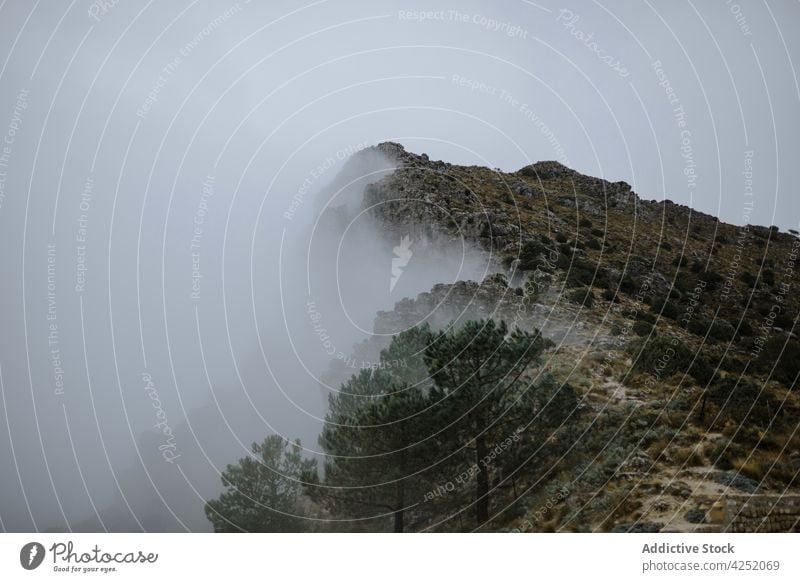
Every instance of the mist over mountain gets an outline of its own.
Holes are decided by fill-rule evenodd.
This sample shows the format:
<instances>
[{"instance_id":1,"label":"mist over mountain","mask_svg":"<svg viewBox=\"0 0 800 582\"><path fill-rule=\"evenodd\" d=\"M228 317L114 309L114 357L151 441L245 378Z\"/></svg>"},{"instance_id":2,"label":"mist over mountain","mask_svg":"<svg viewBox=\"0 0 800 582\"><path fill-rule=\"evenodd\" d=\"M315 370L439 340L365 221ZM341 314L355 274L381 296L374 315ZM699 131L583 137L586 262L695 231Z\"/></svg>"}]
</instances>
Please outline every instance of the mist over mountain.
<instances>
[{"instance_id":1,"label":"mist over mountain","mask_svg":"<svg viewBox=\"0 0 800 582\"><path fill-rule=\"evenodd\" d=\"M800 87L794 72L796 4L746 7L727 3L604 6L584 0L567 7L527 2L444 1L440 6L324 0L300 6L290 2L63 3L0 2L0 226L4 280L0 305L0 531L219 531L289 527L299 531L661 531L797 529L798 500L797 289ZM275 506L260 512L231 490L229 466L239 468ZM234 509L259 518L238 524Z\"/></svg>"}]
</instances>

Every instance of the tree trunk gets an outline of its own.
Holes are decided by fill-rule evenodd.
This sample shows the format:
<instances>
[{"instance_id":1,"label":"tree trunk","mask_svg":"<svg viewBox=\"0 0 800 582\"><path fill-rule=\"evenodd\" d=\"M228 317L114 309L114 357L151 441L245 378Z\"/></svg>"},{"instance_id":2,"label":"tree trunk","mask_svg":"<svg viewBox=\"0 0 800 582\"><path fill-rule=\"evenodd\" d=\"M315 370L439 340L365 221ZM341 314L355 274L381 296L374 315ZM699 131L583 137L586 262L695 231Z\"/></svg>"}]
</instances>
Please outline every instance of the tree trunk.
<instances>
[{"instance_id":1,"label":"tree trunk","mask_svg":"<svg viewBox=\"0 0 800 582\"><path fill-rule=\"evenodd\" d=\"M405 500L404 481L402 477L397 483L396 498L396 502L394 514L394 533L403 533L404 529L404 512Z\"/></svg>"},{"instance_id":2,"label":"tree trunk","mask_svg":"<svg viewBox=\"0 0 800 582\"><path fill-rule=\"evenodd\" d=\"M702 396L702 400L700 414L700 423L704 422L705 416L705 408L708 395L708 391L709 390L705 389Z\"/></svg>"},{"instance_id":3,"label":"tree trunk","mask_svg":"<svg viewBox=\"0 0 800 582\"><path fill-rule=\"evenodd\" d=\"M488 521L489 505L489 492L488 467L482 465L482 461L486 454L486 449L485 434L476 438L476 465L478 469L476 488L476 514L477 526L479 527Z\"/></svg>"},{"instance_id":4,"label":"tree trunk","mask_svg":"<svg viewBox=\"0 0 800 582\"><path fill-rule=\"evenodd\" d=\"M401 508L394 511L394 533L403 533L404 529L404 510Z\"/></svg>"}]
</instances>

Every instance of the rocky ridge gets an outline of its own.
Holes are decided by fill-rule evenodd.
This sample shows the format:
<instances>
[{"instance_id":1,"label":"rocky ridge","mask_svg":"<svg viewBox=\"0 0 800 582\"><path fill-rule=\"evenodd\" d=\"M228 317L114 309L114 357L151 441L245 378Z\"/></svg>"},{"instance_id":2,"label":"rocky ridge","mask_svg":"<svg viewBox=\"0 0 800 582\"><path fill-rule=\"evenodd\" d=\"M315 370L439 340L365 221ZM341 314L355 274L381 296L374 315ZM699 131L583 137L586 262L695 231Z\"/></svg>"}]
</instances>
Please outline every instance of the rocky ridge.
<instances>
[{"instance_id":1,"label":"rocky ridge","mask_svg":"<svg viewBox=\"0 0 800 582\"><path fill-rule=\"evenodd\" d=\"M495 256L502 272L480 280L438 285L375 316L374 332L389 335L425 321L439 329L454 321L492 317L529 329L537 328L559 345L548 356L547 369L582 392L586 408L597 418L595 431L603 452L614 442L614 450L592 458L588 467L599 475L593 485L569 483L573 494L553 526L580 530L574 515L584 510L597 519L588 529L628 531L695 531L698 523L721 523L711 512L726 496L743 494L741 488L748 480L758 485L758 495L797 494L795 469L800 437L771 425L772 451L759 449L728 420L713 430L698 419L697 407L710 387L685 374L662 378L656 370L637 369L635 364L650 337L671 335L707 360L717 378L736 377L745 361L756 360L746 373L793 411L800 404L786 386L759 369L754 353L762 336L797 341L791 330L799 312L798 295L781 291L794 285L788 264L794 265L800 244L795 233L781 233L775 228L729 225L679 204L644 201L626 184L583 175L554 161L537 162L510 174L475 166L457 166L406 151L403 145L387 142L373 148L392 162L395 171L365 186L361 205L394 238L407 233L430 244L463 240ZM798 523L778 506L781 518L770 519L771 505L757 501L743 507L770 506L768 513L748 511L746 515L781 531ZM379 335L356 346L354 353L376 359L387 338ZM547 499L543 493L526 504L532 512ZM734 527L745 532L756 522L740 518ZM566 466L560 479L573 479L574 468ZM617 508L608 515L604 503ZM714 328L721 321L731 329Z\"/></svg>"}]
</instances>

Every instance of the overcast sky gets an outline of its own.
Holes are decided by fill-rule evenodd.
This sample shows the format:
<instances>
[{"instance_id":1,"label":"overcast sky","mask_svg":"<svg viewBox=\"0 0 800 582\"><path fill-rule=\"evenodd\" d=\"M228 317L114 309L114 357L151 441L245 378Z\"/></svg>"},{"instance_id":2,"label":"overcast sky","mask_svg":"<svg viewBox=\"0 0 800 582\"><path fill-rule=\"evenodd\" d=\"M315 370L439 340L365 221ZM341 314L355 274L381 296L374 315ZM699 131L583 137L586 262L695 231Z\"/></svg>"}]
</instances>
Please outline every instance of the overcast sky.
<instances>
[{"instance_id":1,"label":"overcast sky","mask_svg":"<svg viewBox=\"0 0 800 582\"><path fill-rule=\"evenodd\" d=\"M251 442L271 432L301 437L312 453L326 394L315 383L327 359L304 310L308 299L327 300L302 287L309 267L330 275L329 282L363 274L365 265L390 268L382 249L363 256L371 232L354 230L345 265L333 269L323 235L320 263L304 264L315 213L314 193L331 181L350 153L389 139L434 159L515 170L534 161L555 159L585 174L627 181L643 199L670 199L729 221L797 228L800 217L800 90L794 63L800 62L798 2L638 2L420 1L215 2L207 1L117 2L4 0L0 6L0 229L2 233L0 475L0 527L12 530L57 528L203 529L202 499L216 491L217 469L243 455ZM375 311L458 274L448 267L437 272L423 268L396 290L327 297L329 327L343 352L361 338ZM175 436L170 442L152 426L163 417ZM461 275L479 276L482 263L473 257Z\"/></svg>"}]
</instances>

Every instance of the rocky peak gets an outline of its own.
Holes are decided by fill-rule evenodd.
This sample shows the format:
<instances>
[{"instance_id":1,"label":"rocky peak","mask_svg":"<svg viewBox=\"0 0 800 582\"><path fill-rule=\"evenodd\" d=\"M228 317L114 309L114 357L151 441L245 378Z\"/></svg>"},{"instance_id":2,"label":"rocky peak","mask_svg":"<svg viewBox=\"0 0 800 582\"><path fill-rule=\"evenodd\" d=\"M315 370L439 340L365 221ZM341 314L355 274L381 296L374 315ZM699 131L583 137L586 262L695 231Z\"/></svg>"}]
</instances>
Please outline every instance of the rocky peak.
<instances>
[{"instance_id":1,"label":"rocky peak","mask_svg":"<svg viewBox=\"0 0 800 582\"><path fill-rule=\"evenodd\" d=\"M377 150L394 159L400 160L408 155L403 145L395 142L388 141L386 142L382 142L373 147Z\"/></svg>"},{"instance_id":2,"label":"rocky peak","mask_svg":"<svg viewBox=\"0 0 800 582\"><path fill-rule=\"evenodd\" d=\"M545 181L555 179L568 179L582 175L557 161L540 161L522 168L518 172L525 176L539 179Z\"/></svg>"}]
</instances>

